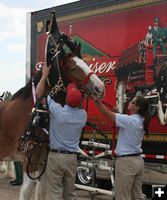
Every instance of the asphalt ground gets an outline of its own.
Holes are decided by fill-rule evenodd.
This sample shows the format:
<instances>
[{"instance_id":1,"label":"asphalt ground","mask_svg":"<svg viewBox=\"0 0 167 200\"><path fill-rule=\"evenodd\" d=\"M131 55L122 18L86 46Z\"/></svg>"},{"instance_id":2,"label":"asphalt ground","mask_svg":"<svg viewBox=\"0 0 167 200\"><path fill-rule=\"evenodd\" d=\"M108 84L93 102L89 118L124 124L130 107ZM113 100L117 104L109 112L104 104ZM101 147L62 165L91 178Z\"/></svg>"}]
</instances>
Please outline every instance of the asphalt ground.
<instances>
[{"instance_id":1,"label":"asphalt ground","mask_svg":"<svg viewBox=\"0 0 167 200\"><path fill-rule=\"evenodd\" d=\"M21 186L11 186L9 182L13 179L5 179L3 176L3 174L0 174L0 200L18 200L19 198L19 194ZM77 194L77 200L110 200L114 199L111 197L113 196L100 194L90 192L83 190L78 190L78 189L76 190ZM34 184L34 191L32 192L32 196L30 200L35 200L35 194L34 196L35 186L35 182ZM145 200L149 200L151 199L147 199Z\"/></svg>"},{"instance_id":2,"label":"asphalt ground","mask_svg":"<svg viewBox=\"0 0 167 200\"><path fill-rule=\"evenodd\" d=\"M0 173L0 200L18 200L19 198L19 194L21 186L12 186L11 187L10 182L12 179L6 179L4 178L4 174ZM77 200L93 200L91 199L98 200L112 200L112 197L108 195L105 195L93 193L87 192L89 191L79 190L78 189L76 190L77 194ZM34 184L34 191L32 192L32 196L30 200L35 200L35 194L34 196L35 186L35 182Z\"/></svg>"}]
</instances>

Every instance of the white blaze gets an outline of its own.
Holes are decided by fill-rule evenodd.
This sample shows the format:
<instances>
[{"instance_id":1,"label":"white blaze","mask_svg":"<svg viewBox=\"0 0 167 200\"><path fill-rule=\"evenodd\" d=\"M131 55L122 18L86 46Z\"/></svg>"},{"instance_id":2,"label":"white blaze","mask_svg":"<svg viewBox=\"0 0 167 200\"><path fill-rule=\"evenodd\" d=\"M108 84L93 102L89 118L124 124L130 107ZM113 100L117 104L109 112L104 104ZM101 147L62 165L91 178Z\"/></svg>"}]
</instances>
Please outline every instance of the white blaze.
<instances>
[{"instance_id":1,"label":"white blaze","mask_svg":"<svg viewBox=\"0 0 167 200\"><path fill-rule=\"evenodd\" d=\"M78 67L79 66L85 73L87 75L91 72L92 72L88 65L81 59L77 57L73 57L73 59L76 63Z\"/></svg>"},{"instance_id":2,"label":"white blaze","mask_svg":"<svg viewBox=\"0 0 167 200\"><path fill-rule=\"evenodd\" d=\"M94 88L97 87L99 88L100 93L104 93L104 83L100 80L96 74L92 74L90 77L90 79L94 86ZM86 63L81 59L77 57L73 57L73 59L76 63L76 65L80 67L85 73L87 76L91 71L92 73L92 71Z\"/></svg>"}]
</instances>

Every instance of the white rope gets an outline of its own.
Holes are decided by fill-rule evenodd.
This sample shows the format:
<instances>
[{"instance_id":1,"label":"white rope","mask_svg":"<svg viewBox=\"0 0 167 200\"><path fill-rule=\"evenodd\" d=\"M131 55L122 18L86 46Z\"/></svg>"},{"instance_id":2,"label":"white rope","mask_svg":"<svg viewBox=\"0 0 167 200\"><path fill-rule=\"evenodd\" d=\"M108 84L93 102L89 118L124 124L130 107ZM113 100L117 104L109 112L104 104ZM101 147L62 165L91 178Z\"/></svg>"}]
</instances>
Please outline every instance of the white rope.
<instances>
[{"instance_id":1,"label":"white rope","mask_svg":"<svg viewBox=\"0 0 167 200\"><path fill-rule=\"evenodd\" d=\"M35 106L36 101L37 101L35 93L35 88L34 81L32 81L32 90L33 102Z\"/></svg>"}]
</instances>

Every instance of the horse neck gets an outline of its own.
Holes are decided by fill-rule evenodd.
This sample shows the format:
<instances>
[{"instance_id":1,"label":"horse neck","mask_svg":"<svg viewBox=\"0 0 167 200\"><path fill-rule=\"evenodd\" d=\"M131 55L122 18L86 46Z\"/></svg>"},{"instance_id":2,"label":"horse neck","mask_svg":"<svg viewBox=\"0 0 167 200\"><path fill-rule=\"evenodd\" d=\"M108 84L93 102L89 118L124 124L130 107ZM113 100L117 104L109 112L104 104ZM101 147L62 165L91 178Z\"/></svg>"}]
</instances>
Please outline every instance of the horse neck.
<instances>
[{"instance_id":1,"label":"horse neck","mask_svg":"<svg viewBox=\"0 0 167 200\"><path fill-rule=\"evenodd\" d=\"M30 113L33 106L32 87L32 81L29 81L26 85L26 86L22 88L14 94L11 100L9 101L12 107L14 107L19 110L21 109L25 110L25 113Z\"/></svg>"},{"instance_id":2,"label":"horse neck","mask_svg":"<svg viewBox=\"0 0 167 200\"><path fill-rule=\"evenodd\" d=\"M10 105L14 107L18 110L22 110L22 112L24 112L28 114L31 112L33 105L33 103L32 96L30 96L26 98L20 97L16 98L16 99L10 101L9 104L12 104Z\"/></svg>"}]
</instances>

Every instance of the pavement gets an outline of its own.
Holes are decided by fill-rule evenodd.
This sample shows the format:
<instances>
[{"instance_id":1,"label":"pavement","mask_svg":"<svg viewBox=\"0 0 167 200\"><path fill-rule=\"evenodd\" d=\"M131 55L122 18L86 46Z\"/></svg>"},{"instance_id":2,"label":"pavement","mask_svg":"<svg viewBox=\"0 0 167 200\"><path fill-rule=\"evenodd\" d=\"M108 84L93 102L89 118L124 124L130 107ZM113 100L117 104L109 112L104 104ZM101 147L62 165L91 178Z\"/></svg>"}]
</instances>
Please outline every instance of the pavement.
<instances>
[{"instance_id":1,"label":"pavement","mask_svg":"<svg viewBox=\"0 0 167 200\"><path fill-rule=\"evenodd\" d=\"M11 186L9 182L13 179L5 179L3 173L0 173L0 200L18 200L19 198L19 194L21 186ZM76 191L77 193L77 200L105 200L112 200L112 197L109 195L98 194L93 192L84 191L84 190L77 189ZM34 194L35 188L35 184L34 186L34 191L32 191L32 196L30 200L35 200L35 196Z\"/></svg>"},{"instance_id":2,"label":"pavement","mask_svg":"<svg viewBox=\"0 0 167 200\"><path fill-rule=\"evenodd\" d=\"M4 178L5 174L4 173L0 173L0 200L17 200L19 199L19 195L21 186L12 186L10 185L10 181L14 179L8 179ZM112 196L110 195L98 194L100 193L95 192L91 191L93 192L85 191L87 190L76 189L77 196L77 200L109 200L113 200ZM35 200L35 185L36 183L34 181L34 188L32 192L32 196L30 200ZM108 190L107 190L107 192L112 192ZM151 199L147 199L145 200L149 200ZM79 187L80 189L80 184Z\"/></svg>"}]
</instances>

